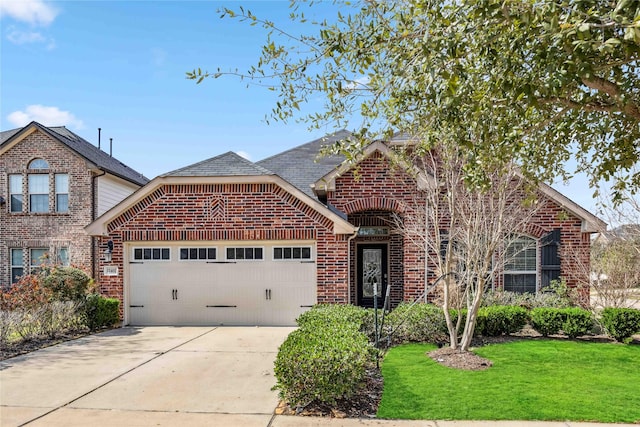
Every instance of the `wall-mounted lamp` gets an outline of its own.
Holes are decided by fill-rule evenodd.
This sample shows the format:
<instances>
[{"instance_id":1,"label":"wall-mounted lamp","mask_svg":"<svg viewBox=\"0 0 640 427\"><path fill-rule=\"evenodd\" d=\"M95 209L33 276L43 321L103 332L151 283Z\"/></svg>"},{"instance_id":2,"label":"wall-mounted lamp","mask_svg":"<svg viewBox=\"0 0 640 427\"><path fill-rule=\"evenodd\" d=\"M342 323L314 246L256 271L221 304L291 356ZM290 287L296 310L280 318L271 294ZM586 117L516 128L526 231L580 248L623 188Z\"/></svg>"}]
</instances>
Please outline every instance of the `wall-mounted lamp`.
<instances>
[{"instance_id":1,"label":"wall-mounted lamp","mask_svg":"<svg viewBox=\"0 0 640 427\"><path fill-rule=\"evenodd\" d=\"M112 261L113 243L112 239L107 242L107 248L104 253L104 261L108 263Z\"/></svg>"}]
</instances>

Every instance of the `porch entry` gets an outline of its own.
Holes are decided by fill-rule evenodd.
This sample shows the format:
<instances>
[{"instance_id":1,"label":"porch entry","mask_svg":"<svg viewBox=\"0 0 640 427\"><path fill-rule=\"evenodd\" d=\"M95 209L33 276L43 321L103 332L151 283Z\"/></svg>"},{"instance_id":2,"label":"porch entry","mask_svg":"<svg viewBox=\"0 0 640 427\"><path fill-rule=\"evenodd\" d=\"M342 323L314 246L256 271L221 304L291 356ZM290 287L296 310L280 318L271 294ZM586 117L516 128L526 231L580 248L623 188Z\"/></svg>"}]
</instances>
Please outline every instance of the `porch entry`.
<instances>
[{"instance_id":1,"label":"porch entry","mask_svg":"<svg viewBox=\"0 0 640 427\"><path fill-rule=\"evenodd\" d=\"M383 307L388 279L388 243L378 243L374 244L357 244L357 302L360 306L374 308L374 289L377 288L378 296L378 309Z\"/></svg>"}]
</instances>

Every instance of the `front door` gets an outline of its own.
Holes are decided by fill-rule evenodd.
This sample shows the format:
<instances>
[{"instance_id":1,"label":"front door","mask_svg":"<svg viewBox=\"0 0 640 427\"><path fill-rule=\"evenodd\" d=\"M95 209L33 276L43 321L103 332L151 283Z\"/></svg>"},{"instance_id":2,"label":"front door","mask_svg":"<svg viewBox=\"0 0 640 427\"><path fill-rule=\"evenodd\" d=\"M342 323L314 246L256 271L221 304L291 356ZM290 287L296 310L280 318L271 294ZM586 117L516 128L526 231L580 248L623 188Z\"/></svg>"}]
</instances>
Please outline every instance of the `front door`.
<instances>
[{"instance_id":1,"label":"front door","mask_svg":"<svg viewBox=\"0 0 640 427\"><path fill-rule=\"evenodd\" d=\"M374 307L374 292L377 291L378 303L378 309L383 307L387 284L387 244L361 244L357 246L357 283L358 305L365 307Z\"/></svg>"}]
</instances>

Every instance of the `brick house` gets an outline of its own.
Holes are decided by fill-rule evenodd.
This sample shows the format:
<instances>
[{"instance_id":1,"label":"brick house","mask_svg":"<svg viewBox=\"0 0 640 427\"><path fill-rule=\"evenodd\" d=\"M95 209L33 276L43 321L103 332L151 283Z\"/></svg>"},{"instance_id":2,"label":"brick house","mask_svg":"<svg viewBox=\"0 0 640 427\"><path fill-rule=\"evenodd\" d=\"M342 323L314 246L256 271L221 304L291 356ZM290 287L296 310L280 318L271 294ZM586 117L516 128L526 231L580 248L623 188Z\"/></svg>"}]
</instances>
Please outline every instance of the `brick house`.
<instances>
[{"instance_id":1,"label":"brick house","mask_svg":"<svg viewBox=\"0 0 640 427\"><path fill-rule=\"evenodd\" d=\"M95 275L95 240L85 232L84 227L149 181L145 177L64 127L47 127L33 121L26 127L0 132L0 286L6 287L38 265L46 254L51 260L64 265L75 265Z\"/></svg>"},{"instance_id":2,"label":"brick house","mask_svg":"<svg viewBox=\"0 0 640 427\"><path fill-rule=\"evenodd\" d=\"M390 287L391 305L421 297L425 286L425 276L430 282L436 278L431 270L425 273L424 252L388 225L392 213L403 214L403 208L422 181L407 184L407 175L398 180L399 169L390 167L390 146L403 142L398 140L372 142L364 151L356 167L338 156L316 158L322 146L347 137L349 132L342 131L325 138L316 140L255 163L230 152L159 176L87 227L88 233L100 239L99 281L102 292L122 300L124 324L171 324L291 325L299 314L315 303L334 303L373 306L371 282ZM578 278L571 267L569 253L588 262L590 237L602 224L600 220L550 187L541 185L545 206L522 237L534 243L533 250L524 252L521 271L506 271L496 284L510 290L535 292L554 278L565 277L570 286L576 286Z\"/></svg>"}]
</instances>

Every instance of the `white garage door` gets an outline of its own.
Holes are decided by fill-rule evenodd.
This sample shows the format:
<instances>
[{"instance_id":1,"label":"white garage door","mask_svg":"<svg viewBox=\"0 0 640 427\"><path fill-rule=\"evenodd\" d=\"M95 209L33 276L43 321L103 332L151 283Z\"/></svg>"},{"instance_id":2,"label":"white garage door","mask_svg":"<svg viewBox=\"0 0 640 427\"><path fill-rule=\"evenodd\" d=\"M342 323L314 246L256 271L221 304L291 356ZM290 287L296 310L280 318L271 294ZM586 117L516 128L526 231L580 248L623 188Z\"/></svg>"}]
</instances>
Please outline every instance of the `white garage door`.
<instances>
[{"instance_id":1,"label":"white garage door","mask_svg":"<svg viewBox=\"0 0 640 427\"><path fill-rule=\"evenodd\" d=\"M125 303L128 307L128 322L133 325L294 325L297 317L316 302L316 279L315 246L314 242L274 242L255 244L240 243L236 244L213 242L195 244L184 242L170 245L128 244L126 260L128 297Z\"/></svg>"}]
</instances>

